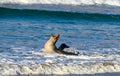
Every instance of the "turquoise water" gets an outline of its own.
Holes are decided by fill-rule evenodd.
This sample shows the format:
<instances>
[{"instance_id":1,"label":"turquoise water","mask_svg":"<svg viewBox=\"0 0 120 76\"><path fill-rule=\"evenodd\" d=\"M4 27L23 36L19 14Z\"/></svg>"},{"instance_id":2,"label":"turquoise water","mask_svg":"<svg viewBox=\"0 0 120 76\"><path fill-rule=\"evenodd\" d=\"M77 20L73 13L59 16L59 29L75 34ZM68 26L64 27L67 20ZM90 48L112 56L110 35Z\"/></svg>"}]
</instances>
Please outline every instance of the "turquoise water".
<instances>
[{"instance_id":1,"label":"turquoise water","mask_svg":"<svg viewBox=\"0 0 120 76\"><path fill-rule=\"evenodd\" d=\"M65 43L67 44L71 47L80 50L84 50L99 49L103 49L105 48L110 49L117 48L115 49L120 49L120 15L118 14L114 15L110 14L101 14L87 13L67 12L51 11L31 10L26 10L12 9L0 8L0 50L1 52L12 51L11 47L12 48L15 47L19 47L21 51L22 50L37 50L35 51L42 49L44 44L49 38L51 33L55 34L60 33L61 35L59 41L57 42L57 46L58 48L61 43Z\"/></svg>"}]
</instances>

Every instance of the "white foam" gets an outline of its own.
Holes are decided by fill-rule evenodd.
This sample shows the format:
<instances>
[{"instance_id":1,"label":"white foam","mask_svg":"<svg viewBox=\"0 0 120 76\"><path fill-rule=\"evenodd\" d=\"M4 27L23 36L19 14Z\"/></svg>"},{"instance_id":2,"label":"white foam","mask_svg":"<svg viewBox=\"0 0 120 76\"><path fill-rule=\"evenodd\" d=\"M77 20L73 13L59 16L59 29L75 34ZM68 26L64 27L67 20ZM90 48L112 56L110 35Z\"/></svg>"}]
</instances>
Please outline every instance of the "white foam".
<instances>
[{"instance_id":1,"label":"white foam","mask_svg":"<svg viewBox=\"0 0 120 76\"><path fill-rule=\"evenodd\" d=\"M116 49L111 49L112 50L107 49L105 49L100 50L105 52L103 52L97 51L99 53L94 53L96 50L88 51L80 50L78 51L82 54L78 56L65 55L61 54L53 54L45 53L40 50L41 51L30 50L32 51L25 51L25 49L20 50L20 48L17 48L13 47L13 50L7 52L7 51L0 53L0 75L33 75L48 74L46 75L56 74L60 75L67 74L89 74L100 73L104 73L108 72L111 73L120 72L120 56L117 52L119 52L120 50ZM106 55L105 51L107 51L108 50L110 52L113 50L116 52L116 53L108 53ZM76 49L70 49L75 51L75 50ZM82 52L85 52L85 54L83 53ZM92 51L93 53L91 53ZM77 51L79 50L76 50Z\"/></svg>"},{"instance_id":2,"label":"white foam","mask_svg":"<svg viewBox=\"0 0 120 76\"><path fill-rule=\"evenodd\" d=\"M58 4L71 5L109 5L116 6L120 6L120 0L0 0L0 3L11 3L15 4L13 3L22 4Z\"/></svg>"}]
</instances>

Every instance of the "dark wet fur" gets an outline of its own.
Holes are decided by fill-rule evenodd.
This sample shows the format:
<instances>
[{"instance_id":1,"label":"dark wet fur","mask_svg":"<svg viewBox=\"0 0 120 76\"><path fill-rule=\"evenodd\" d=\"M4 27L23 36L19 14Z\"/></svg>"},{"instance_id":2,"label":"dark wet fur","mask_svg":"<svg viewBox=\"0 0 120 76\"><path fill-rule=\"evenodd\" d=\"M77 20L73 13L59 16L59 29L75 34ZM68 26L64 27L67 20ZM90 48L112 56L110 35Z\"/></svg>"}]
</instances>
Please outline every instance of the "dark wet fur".
<instances>
[{"instance_id":1,"label":"dark wet fur","mask_svg":"<svg viewBox=\"0 0 120 76\"><path fill-rule=\"evenodd\" d=\"M60 45L59 50L62 54L71 55L78 55L79 53L77 51L77 54L75 53L63 51L65 48L69 48L69 46L64 43Z\"/></svg>"}]
</instances>

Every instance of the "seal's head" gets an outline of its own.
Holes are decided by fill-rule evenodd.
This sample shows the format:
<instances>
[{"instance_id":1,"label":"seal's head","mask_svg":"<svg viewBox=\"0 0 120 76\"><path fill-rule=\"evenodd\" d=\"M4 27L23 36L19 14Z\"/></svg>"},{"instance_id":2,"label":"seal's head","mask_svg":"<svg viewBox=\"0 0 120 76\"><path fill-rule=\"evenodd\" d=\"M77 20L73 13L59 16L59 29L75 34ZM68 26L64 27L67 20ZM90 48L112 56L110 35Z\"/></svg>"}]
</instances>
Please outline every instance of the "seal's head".
<instances>
[{"instance_id":1,"label":"seal's head","mask_svg":"<svg viewBox=\"0 0 120 76\"><path fill-rule=\"evenodd\" d=\"M55 35L51 34L50 39L51 40L54 42L55 42L59 39L60 35L61 34Z\"/></svg>"}]
</instances>

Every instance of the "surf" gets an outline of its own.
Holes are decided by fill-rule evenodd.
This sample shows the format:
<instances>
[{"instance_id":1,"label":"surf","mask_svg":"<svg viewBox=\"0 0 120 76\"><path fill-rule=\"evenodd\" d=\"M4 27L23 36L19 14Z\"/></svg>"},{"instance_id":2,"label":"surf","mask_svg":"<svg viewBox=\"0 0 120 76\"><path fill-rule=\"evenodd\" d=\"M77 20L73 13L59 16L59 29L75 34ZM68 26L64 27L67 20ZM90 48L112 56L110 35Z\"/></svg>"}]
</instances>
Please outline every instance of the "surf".
<instances>
[{"instance_id":1,"label":"surf","mask_svg":"<svg viewBox=\"0 0 120 76\"><path fill-rule=\"evenodd\" d=\"M10 17L14 18L18 17L31 18L39 18L37 19L42 18L48 18L46 19L53 18L61 19L76 20L89 20L104 21L120 21L120 15L118 14L119 15L107 14L92 13L86 13L72 12L58 11L41 10L26 9L16 9L6 8L0 7L0 15L2 19L5 18L10 18Z\"/></svg>"},{"instance_id":2,"label":"surf","mask_svg":"<svg viewBox=\"0 0 120 76\"><path fill-rule=\"evenodd\" d=\"M69 5L109 5L116 6L120 6L120 0L85 0L87 1L83 0L43 0L45 1L41 0L1 0L0 3L3 4L7 3L16 4L54 4L58 5L56 4Z\"/></svg>"}]
</instances>

